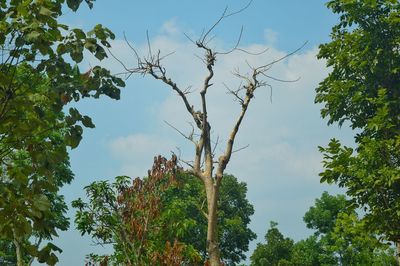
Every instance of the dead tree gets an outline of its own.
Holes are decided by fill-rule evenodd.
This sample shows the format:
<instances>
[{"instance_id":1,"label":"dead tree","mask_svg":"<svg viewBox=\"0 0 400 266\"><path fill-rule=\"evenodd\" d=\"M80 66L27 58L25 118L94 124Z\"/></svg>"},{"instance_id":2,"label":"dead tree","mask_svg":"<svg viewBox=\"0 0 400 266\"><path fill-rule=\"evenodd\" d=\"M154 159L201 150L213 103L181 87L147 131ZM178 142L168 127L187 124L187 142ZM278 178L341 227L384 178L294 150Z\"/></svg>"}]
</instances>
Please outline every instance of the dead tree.
<instances>
[{"instance_id":1,"label":"dead tree","mask_svg":"<svg viewBox=\"0 0 400 266\"><path fill-rule=\"evenodd\" d=\"M234 143L241 124L257 89L264 86L270 86L267 82L268 79L283 81L272 77L265 73L275 64L300 50L304 45L287 55L260 66L254 67L248 64L250 70L249 74L243 75L237 71L232 74L242 80L240 87L234 91L225 86L240 104L241 111L234 124L231 130L227 140L224 152L218 156L214 152L211 136L211 127L208 116L207 109L207 91L214 85L211 82L214 76L214 65L218 55L226 55L236 50L252 54L248 51L244 51L238 47L241 36L241 31L237 42L234 48L227 52L220 52L216 51L209 46L210 34L217 25L223 20L228 17L241 12L248 7L248 5L240 10L229 14L226 9L214 25L209 30L202 34L198 40L194 41L187 36L197 47L204 52L203 61L208 72L205 77L200 92L200 100L201 105L198 109L189 102L187 95L188 91L183 89L168 76L166 69L162 64L162 60L167 56L162 56L160 52L152 53L149 39L147 36L149 52L148 55L143 57L139 55L138 51L127 41L127 45L131 48L137 60L137 65L133 68L129 68L120 60L114 56L115 59L120 62L125 69L124 74L130 75L134 74L149 75L165 84L178 94L197 128L198 134L190 134L188 137L179 131L179 133L183 135L189 140L194 143L194 158L191 163L186 163L189 167L185 171L197 177L203 182L206 194L207 204L207 211L206 216L208 223L206 246L209 259L209 265L213 266L220 265L220 255L218 243L217 206L219 195L219 189L223 180L224 172L231 158L233 151ZM266 51L264 51L253 55L258 55Z\"/></svg>"}]
</instances>

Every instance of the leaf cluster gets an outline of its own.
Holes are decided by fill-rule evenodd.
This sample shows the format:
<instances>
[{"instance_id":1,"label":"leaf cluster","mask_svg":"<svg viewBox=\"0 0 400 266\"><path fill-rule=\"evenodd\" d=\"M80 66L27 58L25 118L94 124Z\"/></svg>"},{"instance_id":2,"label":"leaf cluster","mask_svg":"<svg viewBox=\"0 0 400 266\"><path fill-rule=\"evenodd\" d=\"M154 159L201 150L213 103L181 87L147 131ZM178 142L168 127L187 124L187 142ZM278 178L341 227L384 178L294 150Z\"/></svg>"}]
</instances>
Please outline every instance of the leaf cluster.
<instances>
[{"instance_id":1,"label":"leaf cluster","mask_svg":"<svg viewBox=\"0 0 400 266\"><path fill-rule=\"evenodd\" d=\"M108 257L108 261L112 263L122 263L126 258L124 248L142 247L147 253L140 256L149 257L152 252L168 255L168 245L180 247L178 254L183 254L183 265L198 265L202 261L206 261L207 257L206 246L204 240L207 233L206 204L206 198L203 186L198 178L179 171L173 179L169 179L165 172L155 178L153 169L145 179L134 179L131 185L129 177L117 177L113 184L103 181L93 183L86 188L89 200L86 204L81 198L73 202L73 206L78 209L75 221L80 232L89 234L96 242L101 244L110 243L114 244L114 254ZM247 201L246 196L247 189L245 183L238 182L236 178L227 174L221 187L221 197L219 203L220 211L218 215L219 223L219 236L221 252L221 258L225 265L235 265L245 258L244 254L248 249L249 242L255 238L255 234L248 227L250 217L254 212L253 206ZM140 249L135 248L132 254L137 257ZM105 256L99 256L96 261L101 261ZM124 229L127 233L124 238Z\"/></svg>"},{"instance_id":2,"label":"leaf cluster","mask_svg":"<svg viewBox=\"0 0 400 266\"><path fill-rule=\"evenodd\" d=\"M58 260L54 252L61 252L59 248L50 243L43 245L42 240L49 240L58 235L56 230L66 230L70 224L65 216L67 207L62 196L58 194L59 188L73 180L73 175L69 167L68 147L76 148L82 137L83 129L81 125L92 128L94 125L89 117L80 114L78 110L70 107L68 115L64 113L64 106L72 101L77 101L84 97L98 97L105 95L119 100L119 87L125 86L123 81L111 75L109 71L99 66L94 66L87 72L81 73L78 64L87 50L100 60L106 57L106 48L110 46L109 40L115 37L109 30L101 25L96 25L93 30L86 33L79 29L74 29L57 22L67 7L76 12L83 0L59 0L55 1L45 0L34 1L16 0L11 1L1 0L0 5L0 184L0 239L7 245L13 243L16 249L16 257L23 257L28 264L36 257L38 261L54 265ZM85 0L86 4L91 8L95 0ZM18 266L23 262L17 261Z\"/></svg>"},{"instance_id":3,"label":"leaf cluster","mask_svg":"<svg viewBox=\"0 0 400 266\"><path fill-rule=\"evenodd\" d=\"M113 244L115 252L110 256L90 256L91 260L103 261L107 258L108 263L131 265L181 265L183 258L184 246L175 239L171 242L167 240L162 241L156 237L162 231L164 226L160 222L160 217L163 206L162 195L167 188L174 184L177 169L175 156L169 161L159 156L154 158L154 164L146 179L137 178L133 180L126 176L115 177L115 182L111 184L105 181L94 182L85 188L89 199L89 204L80 199L73 201L72 206L78 209L75 220L78 230L83 234L89 234L98 244Z\"/></svg>"},{"instance_id":4,"label":"leaf cluster","mask_svg":"<svg viewBox=\"0 0 400 266\"><path fill-rule=\"evenodd\" d=\"M251 257L251 265L258 266L266 265L307 266L332 265L396 265L396 262L393 249L387 244L382 244L378 239L379 235L375 233L365 230L365 222L359 218L357 214L353 209L349 207L347 199L342 195L333 196L324 191L320 199L316 199L315 205L311 207L305 214L303 218L308 228L314 230L314 234L306 239L295 242L291 239L284 236L277 228L277 223L271 221L271 226L265 236L265 244L259 243Z\"/></svg>"},{"instance_id":5,"label":"leaf cluster","mask_svg":"<svg viewBox=\"0 0 400 266\"><path fill-rule=\"evenodd\" d=\"M352 1L344 0L328 1L328 8L341 17L339 23L333 27L330 42L320 46L319 57L327 60L327 65L333 69L326 79L322 81L317 89L316 102L323 104L321 111L322 116L328 118L328 124L337 122L340 126L347 121L358 132L355 136L355 148L343 146L338 140L332 139L327 147L319 147L324 156L324 171L320 174L321 182L336 183L345 188L355 207L362 207L366 213L364 218L367 226L372 232L377 232L388 240L399 242L400 206L400 155L399 151L400 131L400 48L400 2L390 0Z\"/></svg>"},{"instance_id":6,"label":"leaf cluster","mask_svg":"<svg viewBox=\"0 0 400 266\"><path fill-rule=\"evenodd\" d=\"M0 172L0 238L12 242L20 242L25 256L36 257L41 261L53 264L57 262L52 251L60 250L50 245L39 249L39 245L42 240L57 236L56 229L65 230L69 227L68 219L64 216L67 207L62 196L57 194L59 188L73 179L73 175L69 167L69 160L67 152L66 136L69 132L62 112L55 112L51 92L48 87L47 79L36 73L30 72L31 67L25 64L18 66L16 77L17 81L29 78L31 87L20 88L18 96L7 104L7 110L0 128L4 133L0 142L0 148L2 152ZM33 244L28 240L33 237L37 239L37 243Z\"/></svg>"},{"instance_id":7,"label":"leaf cluster","mask_svg":"<svg viewBox=\"0 0 400 266\"><path fill-rule=\"evenodd\" d=\"M204 240L207 234L207 219L206 215L207 209L206 200L206 196L203 185L199 179L188 174L178 175L178 186L172 187L166 191L163 201L165 205L165 209L162 213L163 224L167 225L161 238L171 239L175 238L191 247L201 255L203 261L207 260L207 255L206 246ZM220 197L218 203L218 225L219 246L221 254L221 259L225 265L237 265L240 261L245 259L245 252L248 250L249 242L256 238L255 234L248 226L250 222L250 217L254 212L254 208L248 201L246 197L247 187L244 182L240 182L232 175L225 175L220 190ZM175 223L175 227L170 225Z\"/></svg>"}]
</instances>

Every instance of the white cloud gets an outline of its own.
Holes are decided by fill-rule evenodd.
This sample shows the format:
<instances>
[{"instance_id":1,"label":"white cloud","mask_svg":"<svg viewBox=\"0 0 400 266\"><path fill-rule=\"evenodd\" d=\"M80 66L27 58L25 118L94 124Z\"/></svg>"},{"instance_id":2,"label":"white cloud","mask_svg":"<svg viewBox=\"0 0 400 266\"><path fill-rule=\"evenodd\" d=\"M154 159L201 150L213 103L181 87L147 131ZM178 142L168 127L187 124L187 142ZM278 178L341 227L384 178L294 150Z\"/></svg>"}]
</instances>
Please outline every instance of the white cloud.
<instances>
[{"instance_id":1,"label":"white cloud","mask_svg":"<svg viewBox=\"0 0 400 266\"><path fill-rule=\"evenodd\" d=\"M267 43L273 45L271 44L275 44L278 38L278 33L271 29L268 28L264 30L264 38Z\"/></svg>"},{"instance_id":2,"label":"white cloud","mask_svg":"<svg viewBox=\"0 0 400 266\"><path fill-rule=\"evenodd\" d=\"M172 35L176 35L180 33L180 31L179 27L176 23L176 18L173 18L165 22L164 23L161 28L160 32L162 33L160 34Z\"/></svg>"},{"instance_id":3,"label":"white cloud","mask_svg":"<svg viewBox=\"0 0 400 266\"><path fill-rule=\"evenodd\" d=\"M160 136L147 134L135 134L133 135L129 135L125 137L120 137L114 140L110 144L110 149L114 156L121 161L121 174L133 177L139 176L141 177L147 175L147 170L151 168L154 156L159 155L168 156L175 147L174 143L170 140L161 138Z\"/></svg>"}]
</instances>

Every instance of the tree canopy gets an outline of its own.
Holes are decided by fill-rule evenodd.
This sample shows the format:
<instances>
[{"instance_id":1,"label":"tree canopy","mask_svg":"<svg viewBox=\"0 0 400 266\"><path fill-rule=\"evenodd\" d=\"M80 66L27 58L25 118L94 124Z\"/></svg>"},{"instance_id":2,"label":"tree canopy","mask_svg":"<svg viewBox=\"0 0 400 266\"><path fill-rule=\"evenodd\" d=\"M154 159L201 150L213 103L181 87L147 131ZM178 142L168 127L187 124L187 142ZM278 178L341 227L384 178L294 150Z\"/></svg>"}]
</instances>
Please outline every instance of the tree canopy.
<instances>
[{"instance_id":1,"label":"tree canopy","mask_svg":"<svg viewBox=\"0 0 400 266\"><path fill-rule=\"evenodd\" d=\"M164 224L160 218L164 207L163 196L166 190L176 182L176 158L169 161L160 156L154 158L154 164L146 179L136 178L132 180L126 176L118 176L112 184L106 181L94 182L85 188L89 199L88 204L79 198L72 203L73 208L78 208L75 221L77 228L82 234L89 234L97 244L112 244L114 248L114 253L110 255L89 254L90 262L111 263L118 265L175 265L179 266L184 261L183 252L185 252L188 258L196 261L196 256L190 256L190 250L182 250L186 248L174 237L170 240L162 237L163 232L174 227L178 221L173 221L169 224Z\"/></svg>"},{"instance_id":2,"label":"tree canopy","mask_svg":"<svg viewBox=\"0 0 400 266\"><path fill-rule=\"evenodd\" d=\"M335 183L344 188L351 199L353 207L362 207L365 212L363 219L371 232L376 232L388 240L400 243L400 186L400 93L400 53L399 49L400 37L400 2L391 0L357 1L336 0L328 2L327 6L335 13L340 15L340 22L332 28L331 42L321 45L318 57L327 60L327 64L332 70L326 79L322 81L317 89L316 102L324 104L321 112L322 116L328 118L328 123L349 124L355 131L355 148L344 146L336 139L332 139L327 147L319 147L324 156L324 170L321 174L321 182Z\"/></svg>"},{"instance_id":3,"label":"tree canopy","mask_svg":"<svg viewBox=\"0 0 400 266\"><path fill-rule=\"evenodd\" d=\"M268 265L307 266L330 265L360 265L396 265L393 248L392 250L388 244L383 244L378 241L378 235L365 230L365 223L360 219L355 211L347 208L347 199L342 195L332 196L325 191L320 198L316 200L314 205L305 213L304 218L307 227L314 230L314 234L306 239L295 242L291 239L285 236L279 231L275 222L271 222L271 226L265 237L266 243L259 243L251 257L251 265L257 266Z\"/></svg>"},{"instance_id":4,"label":"tree canopy","mask_svg":"<svg viewBox=\"0 0 400 266\"><path fill-rule=\"evenodd\" d=\"M194 177L179 173L172 182L167 176L155 180L153 174L143 179L135 179L130 187L129 177L117 177L115 183L111 184L105 181L95 182L86 187L90 202L86 203L81 199L76 200L73 204L78 209L76 220L78 230L91 236L99 243L114 243L114 253L107 259L116 263L125 263L123 252L124 245L145 245L148 259L156 253L162 253L165 249L165 243L179 243L182 247L182 254L189 265L202 265L207 259L206 244L204 240L207 230L207 220L204 214L205 208L205 191L199 180ZM219 217L220 223L219 234L221 249L221 257L225 265L235 265L245 258L244 254L248 249L249 242L255 238L255 234L248 227L250 217L254 212L253 207L246 199L247 189L245 183L237 181L234 176L228 175L224 184L221 188L220 208ZM134 219L136 226L146 224L142 219L146 219L147 226L138 231L143 233L142 241L140 237L124 238L121 228L127 228L127 233L134 229L129 226ZM133 219L124 220L123 215L125 206L137 206L131 214ZM131 191L131 197L122 197L124 191ZM143 189L139 190L134 187L138 181ZM132 250L132 258L139 255ZM100 255L101 261L105 257Z\"/></svg>"},{"instance_id":5,"label":"tree canopy","mask_svg":"<svg viewBox=\"0 0 400 266\"><path fill-rule=\"evenodd\" d=\"M285 261L289 261L294 242L292 239L283 236L283 234L278 230L276 222L271 222L270 227L265 236L266 243L264 244L259 243L251 257L252 265L262 266L273 265L281 265Z\"/></svg>"},{"instance_id":6,"label":"tree canopy","mask_svg":"<svg viewBox=\"0 0 400 266\"><path fill-rule=\"evenodd\" d=\"M83 0L53 1L48 0L38 1L0 1L0 51L2 55L0 65L0 238L4 246L14 245L17 265L30 262L34 258L52 265L58 261L54 251L62 251L52 243L43 244L42 240L49 240L58 235L56 230L67 230L69 223L65 215L67 207L62 196L58 194L59 188L73 180L73 175L69 167L68 147L73 148L77 147L82 137L83 127L95 127L89 116L81 115L76 108L69 108L68 114L64 113L67 103L86 97L98 97L105 95L119 100L119 88L125 84L122 80L111 75L109 71L99 66L94 66L85 73L81 73L78 63L82 62L84 51L88 51L100 60L107 56L105 49L110 46L108 40L115 38L111 31L99 24L87 33L78 28L72 28L57 22L67 7L73 11L78 9ZM91 8L94 1L85 0Z\"/></svg>"},{"instance_id":7,"label":"tree canopy","mask_svg":"<svg viewBox=\"0 0 400 266\"><path fill-rule=\"evenodd\" d=\"M314 229L321 252L319 258L321 264L336 265L395 265L393 253L388 244L379 243L379 236L376 232L372 232L365 229L365 223L353 208L349 208L348 199L343 195L338 195L334 196L324 192L320 198L315 200L315 205L311 207L304 215L303 219L309 229Z\"/></svg>"},{"instance_id":8,"label":"tree canopy","mask_svg":"<svg viewBox=\"0 0 400 266\"><path fill-rule=\"evenodd\" d=\"M174 235L181 242L191 246L201 255L204 261L206 261L207 255L206 246L204 240L207 233L207 229L206 208L205 203L206 197L205 192L200 180L193 176L185 174L178 175L178 186L171 187L166 193L164 200L165 209L162 213L163 224L176 224L177 228L169 228L168 233L171 235L165 239L172 239ZM248 227L250 222L250 217L254 212L253 206L247 201L247 187L244 182L240 182L232 175L225 175L221 188L220 193L218 218L219 226L218 232L219 236L219 244L221 252L221 259L225 265L236 265L242 260L246 258L245 253L248 249L249 243L257 237L254 232Z\"/></svg>"}]
</instances>

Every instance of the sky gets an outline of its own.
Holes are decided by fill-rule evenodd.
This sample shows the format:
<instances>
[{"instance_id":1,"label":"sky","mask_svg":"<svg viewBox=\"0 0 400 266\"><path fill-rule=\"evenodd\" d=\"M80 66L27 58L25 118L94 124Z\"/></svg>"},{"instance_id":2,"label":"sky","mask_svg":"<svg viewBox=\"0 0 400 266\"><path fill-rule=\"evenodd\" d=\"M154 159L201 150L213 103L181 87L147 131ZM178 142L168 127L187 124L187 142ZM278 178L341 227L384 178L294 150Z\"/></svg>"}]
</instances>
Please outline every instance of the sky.
<instances>
[{"instance_id":1,"label":"sky","mask_svg":"<svg viewBox=\"0 0 400 266\"><path fill-rule=\"evenodd\" d=\"M323 170L318 146L325 146L333 136L350 145L352 141L352 132L344 126L340 130L337 125L327 126L327 121L322 119L319 111L321 106L314 104L315 89L329 72L323 60L317 60L318 45L329 41L330 28L339 20L325 6L325 1L319 0L296 1L292 0L254 0L246 10L221 22L213 33L214 38L210 44L215 50L226 51L234 46L243 27L240 48L254 53L268 49L263 55L254 56L238 51L216 58L214 85L209 90L209 113L214 139L218 137L222 142L216 152L224 150L224 143L240 110L239 104L227 93L223 84L234 87L241 82L231 74L236 68L245 75L249 71L246 61L253 66L259 66L286 55L308 42L298 53L273 66L268 75L285 80L299 80L295 82L281 82L265 79L271 86L258 89L236 139L236 148L249 147L234 154L226 171L248 184L248 199L256 208L249 227L259 236L250 246L249 256L258 242L262 241L271 221L276 221L282 233L296 240L304 239L311 234L302 221L303 214L325 190L335 194L340 191L337 187L320 184L318 174ZM82 113L91 116L97 128L85 130L83 139L79 147L71 151L71 166L75 176L73 183L64 187L62 191L68 203L79 197L85 197L84 187L97 180L111 180L117 175L144 176L151 166L154 155L159 154L169 157L172 151L176 153L180 150L182 158L190 160L193 156L193 147L173 129L167 125L165 121L184 132L190 132L189 118L179 97L163 84L148 77L130 76L118 102L106 98L83 100L76 105ZM188 96L195 106L199 103L199 90L207 70L198 57L204 55L184 35L196 39L219 18L226 6L232 11L238 10L249 2L243 0L163 1L102 1L98 0L91 11L84 6L76 13L69 11L62 18L63 23L88 30L99 23L111 29L117 35L112 44L112 52L128 66L135 67L135 59L123 36L144 56L147 52L146 31L153 51L160 50L162 54L174 53L164 61L168 76L183 88L192 86L194 92ZM81 236L73 224L74 210L70 209L68 214L71 218L71 228L54 241L63 251L59 265L83 265L86 254L93 252L106 253L111 249L94 246L90 238ZM124 70L117 61L111 58L100 63L116 74ZM98 64L93 57L88 56L81 65L82 69Z\"/></svg>"}]
</instances>

